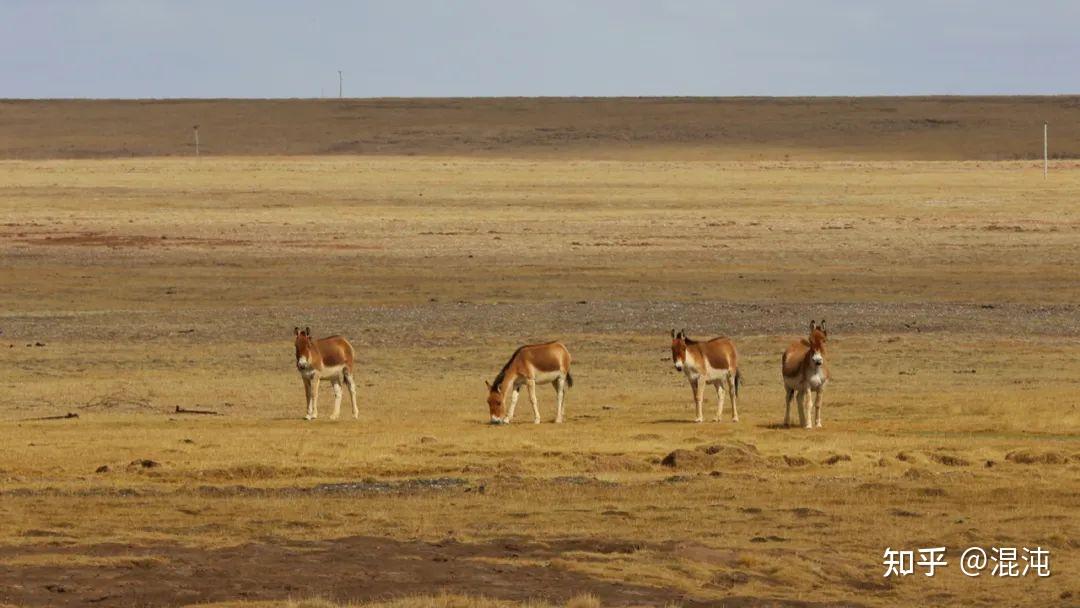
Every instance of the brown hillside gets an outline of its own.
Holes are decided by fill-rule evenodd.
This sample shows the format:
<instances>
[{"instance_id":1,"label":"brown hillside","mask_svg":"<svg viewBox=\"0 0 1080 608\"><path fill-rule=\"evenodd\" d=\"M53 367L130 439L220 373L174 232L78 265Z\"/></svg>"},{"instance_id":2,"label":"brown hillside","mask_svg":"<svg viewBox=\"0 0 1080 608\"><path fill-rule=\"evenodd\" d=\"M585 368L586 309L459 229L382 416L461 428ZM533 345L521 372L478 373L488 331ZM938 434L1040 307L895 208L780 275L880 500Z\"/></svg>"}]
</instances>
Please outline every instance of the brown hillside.
<instances>
[{"instance_id":1,"label":"brown hillside","mask_svg":"<svg viewBox=\"0 0 1080 608\"><path fill-rule=\"evenodd\" d=\"M203 153L214 155L315 155L338 154L389 155L458 155L654 159L835 159L988 160L1041 158L1042 121L1050 121L1052 157L1080 157L1080 96L1049 97L800 98L543 98L274 100L0 100L0 158L79 158L192 155L192 125L200 124Z\"/></svg>"}]
</instances>

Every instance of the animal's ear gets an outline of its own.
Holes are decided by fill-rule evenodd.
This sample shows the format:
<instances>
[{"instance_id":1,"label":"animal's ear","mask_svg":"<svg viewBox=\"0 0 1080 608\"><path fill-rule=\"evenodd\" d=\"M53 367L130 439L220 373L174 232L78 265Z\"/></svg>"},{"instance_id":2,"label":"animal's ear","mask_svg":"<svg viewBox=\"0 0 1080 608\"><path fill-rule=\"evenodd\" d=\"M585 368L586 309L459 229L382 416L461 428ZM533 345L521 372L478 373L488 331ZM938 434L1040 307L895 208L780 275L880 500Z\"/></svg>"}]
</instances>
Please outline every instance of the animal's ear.
<instances>
[{"instance_id":1,"label":"animal's ear","mask_svg":"<svg viewBox=\"0 0 1080 608\"><path fill-rule=\"evenodd\" d=\"M485 380L484 381L485 385L489 391L493 388L492 387L489 381Z\"/></svg>"},{"instance_id":2,"label":"animal's ear","mask_svg":"<svg viewBox=\"0 0 1080 608\"><path fill-rule=\"evenodd\" d=\"M812 333L816 328L816 324L814 320L811 320L810 325L810 332Z\"/></svg>"},{"instance_id":3,"label":"animal's ear","mask_svg":"<svg viewBox=\"0 0 1080 608\"><path fill-rule=\"evenodd\" d=\"M687 332L685 328L683 328L680 333L682 338L684 338L684 340L687 336Z\"/></svg>"},{"instance_id":4,"label":"animal's ear","mask_svg":"<svg viewBox=\"0 0 1080 608\"><path fill-rule=\"evenodd\" d=\"M309 337L311 336L311 332L310 327L305 327L304 333Z\"/></svg>"},{"instance_id":5,"label":"animal's ear","mask_svg":"<svg viewBox=\"0 0 1080 608\"><path fill-rule=\"evenodd\" d=\"M674 329L671 329L671 335L672 339L675 339L676 337L676 333Z\"/></svg>"},{"instance_id":6,"label":"animal's ear","mask_svg":"<svg viewBox=\"0 0 1080 608\"><path fill-rule=\"evenodd\" d=\"M300 332L300 331L299 327L294 327L294 336L299 336Z\"/></svg>"},{"instance_id":7,"label":"animal's ear","mask_svg":"<svg viewBox=\"0 0 1080 608\"><path fill-rule=\"evenodd\" d=\"M822 319L819 325L820 329L821 329L822 333L827 335L827 331L825 325L825 321L826 320Z\"/></svg>"}]
</instances>

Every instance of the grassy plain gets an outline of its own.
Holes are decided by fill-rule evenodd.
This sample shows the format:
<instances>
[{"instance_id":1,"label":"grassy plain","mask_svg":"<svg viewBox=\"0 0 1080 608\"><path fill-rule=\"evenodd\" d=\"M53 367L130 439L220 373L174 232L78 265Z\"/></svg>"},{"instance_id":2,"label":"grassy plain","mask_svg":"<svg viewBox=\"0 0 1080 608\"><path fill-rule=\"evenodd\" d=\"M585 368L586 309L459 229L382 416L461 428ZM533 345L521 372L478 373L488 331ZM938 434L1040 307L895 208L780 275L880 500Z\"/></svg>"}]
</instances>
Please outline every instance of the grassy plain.
<instances>
[{"instance_id":1,"label":"grassy plain","mask_svg":"<svg viewBox=\"0 0 1080 608\"><path fill-rule=\"evenodd\" d=\"M664 604L745 606L1056 605L1078 599L1080 464L1080 165L1057 160L1047 181L1031 162L751 162L387 156L4 161L0 167L0 602L34 605L304 604L388 601L390 606ZM482 388L517 344L561 338L574 356L575 387L569 392L566 425L553 425L553 393L539 392L545 423L489 427ZM670 364L668 330L683 327L698 338L727 333L735 339L746 367L739 422L693 424L687 382ZM303 422L303 389L292 365L292 326L348 335L358 349L361 420L328 420L332 394L324 389L318 422ZM821 317L829 319L833 377L820 430L784 429L778 365L783 346ZM972 545L1050 548L1052 577L1005 579L961 576L958 553ZM882 578L884 549L947 546L949 565L935 577ZM217 416L174 413L177 407L217 411ZM79 418L33 421L72 412ZM674 467L660 461L678 449Z\"/></svg>"}]
</instances>

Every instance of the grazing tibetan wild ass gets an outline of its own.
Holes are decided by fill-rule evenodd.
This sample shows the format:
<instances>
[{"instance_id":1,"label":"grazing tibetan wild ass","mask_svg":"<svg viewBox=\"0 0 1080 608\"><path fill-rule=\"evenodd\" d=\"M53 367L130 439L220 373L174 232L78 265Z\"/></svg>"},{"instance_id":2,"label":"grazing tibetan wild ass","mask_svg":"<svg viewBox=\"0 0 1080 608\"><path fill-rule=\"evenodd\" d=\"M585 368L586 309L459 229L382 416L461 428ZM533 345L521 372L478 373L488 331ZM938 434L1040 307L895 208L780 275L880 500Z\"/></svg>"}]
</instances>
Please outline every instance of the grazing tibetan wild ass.
<instances>
[{"instance_id":1,"label":"grazing tibetan wild ass","mask_svg":"<svg viewBox=\"0 0 1080 608\"><path fill-rule=\"evenodd\" d=\"M815 422L817 427L821 427L821 408L824 388L830 376L826 360L825 345L827 337L824 319L818 324L811 320L809 337L793 342L782 355L782 374L786 392L785 426L791 426L791 406L794 396L797 400L800 426L810 430ZM813 396L809 403L809 411L807 411L807 396L811 391Z\"/></svg>"},{"instance_id":2,"label":"grazing tibetan wild ass","mask_svg":"<svg viewBox=\"0 0 1080 608\"><path fill-rule=\"evenodd\" d=\"M309 420L317 418L317 405L320 380L329 378L335 394L334 410L331 419L339 418L342 395L341 385L343 382L349 391L355 419L359 417L353 373L354 351L350 343L342 336L332 336L316 340L312 338L310 328L305 328L302 332L298 327L294 329L296 366L303 379L307 400L307 413L304 419Z\"/></svg>"},{"instance_id":3,"label":"grazing tibetan wild ass","mask_svg":"<svg viewBox=\"0 0 1080 608\"><path fill-rule=\"evenodd\" d=\"M541 420L536 395L536 385L550 383L554 385L557 397L557 410L555 422L561 424L564 420L564 400L566 388L574 386L570 370L571 357L565 346L557 341L548 343L522 346L516 350L510 359L503 367L492 383L486 383L488 390L488 403L492 424L510 423L513 418L521 386L527 386L534 415L534 423L539 424ZM509 413L505 412L505 404L508 393L510 397Z\"/></svg>"},{"instance_id":4,"label":"grazing tibetan wild ass","mask_svg":"<svg viewBox=\"0 0 1080 608\"><path fill-rule=\"evenodd\" d=\"M717 394L718 405L716 421L721 421L724 402L724 392L730 397L732 406L732 422L738 422L737 399L742 380L741 374L738 369L737 353L733 342L725 337L719 337L703 342L690 339L686 334L685 329L677 333L672 328L672 357L675 369L685 373L690 384L696 409L695 422L703 422L703 404L705 385L710 384L714 386Z\"/></svg>"}]
</instances>

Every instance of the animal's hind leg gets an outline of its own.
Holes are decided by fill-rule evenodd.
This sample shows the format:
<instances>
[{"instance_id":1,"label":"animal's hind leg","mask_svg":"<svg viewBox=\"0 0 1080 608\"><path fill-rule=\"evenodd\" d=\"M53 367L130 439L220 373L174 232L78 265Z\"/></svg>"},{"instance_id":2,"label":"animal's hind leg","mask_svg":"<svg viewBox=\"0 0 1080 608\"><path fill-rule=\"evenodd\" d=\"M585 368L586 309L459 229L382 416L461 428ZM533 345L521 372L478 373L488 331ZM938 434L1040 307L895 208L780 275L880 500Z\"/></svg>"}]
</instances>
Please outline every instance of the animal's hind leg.
<instances>
[{"instance_id":1,"label":"animal's hind leg","mask_svg":"<svg viewBox=\"0 0 1080 608\"><path fill-rule=\"evenodd\" d=\"M556 423L560 423L564 422L564 400L566 389L566 382L565 377L559 377L554 383L557 401L557 412L555 420Z\"/></svg>"},{"instance_id":2,"label":"animal's hind leg","mask_svg":"<svg viewBox=\"0 0 1080 608\"><path fill-rule=\"evenodd\" d=\"M342 390L341 381L337 379L331 380L331 382L335 397L334 408L331 416L331 420L338 420L340 413L340 407L342 399Z\"/></svg>"},{"instance_id":3,"label":"animal's hind leg","mask_svg":"<svg viewBox=\"0 0 1080 608\"><path fill-rule=\"evenodd\" d=\"M791 407L795 392L794 389L786 388L786 406L784 424L785 427L791 427Z\"/></svg>"},{"instance_id":4,"label":"animal's hind leg","mask_svg":"<svg viewBox=\"0 0 1080 608\"><path fill-rule=\"evenodd\" d=\"M355 382L350 371L346 370L343 375L344 382L349 391L352 408L355 420L359 418L359 411L356 396L356 391Z\"/></svg>"},{"instance_id":5,"label":"animal's hind leg","mask_svg":"<svg viewBox=\"0 0 1080 608\"><path fill-rule=\"evenodd\" d=\"M733 374L729 376L727 384L727 391L731 401L733 415L732 422L738 422L739 420L737 405L736 384L735 375Z\"/></svg>"},{"instance_id":6,"label":"animal's hind leg","mask_svg":"<svg viewBox=\"0 0 1080 608\"><path fill-rule=\"evenodd\" d=\"M716 390L718 406L717 413L715 420L717 422L722 422L722 415L724 404L724 391L720 382L717 382L714 386Z\"/></svg>"},{"instance_id":7,"label":"animal's hind leg","mask_svg":"<svg viewBox=\"0 0 1080 608\"><path fill-rule=\"evenodd\" d=\"M536 394L536 385L534 380L529 380L527 384L530 399L534 414L534 424L541 424L541 419Z\"/></svg>"},{"instance_id":8,"label":"animal's hind leg","mask_svg":"<svg viewBox=\"0 0 1080 608\"><path fill-rule=\"evenodd\" d=\"M797 394L797 400L800 425L801 426L808 429L812 428L810 414L807 407L812 407L812 403L807 403L811 400L808 399L809 391L804 389L800 389Z\"/></svg>"}]
</instances>

